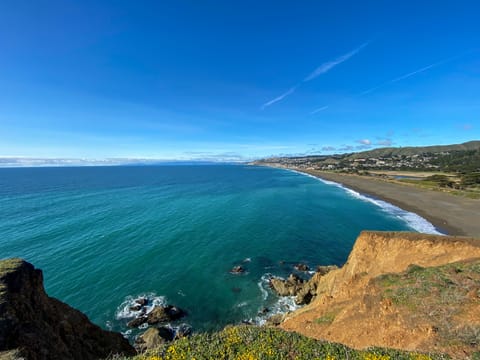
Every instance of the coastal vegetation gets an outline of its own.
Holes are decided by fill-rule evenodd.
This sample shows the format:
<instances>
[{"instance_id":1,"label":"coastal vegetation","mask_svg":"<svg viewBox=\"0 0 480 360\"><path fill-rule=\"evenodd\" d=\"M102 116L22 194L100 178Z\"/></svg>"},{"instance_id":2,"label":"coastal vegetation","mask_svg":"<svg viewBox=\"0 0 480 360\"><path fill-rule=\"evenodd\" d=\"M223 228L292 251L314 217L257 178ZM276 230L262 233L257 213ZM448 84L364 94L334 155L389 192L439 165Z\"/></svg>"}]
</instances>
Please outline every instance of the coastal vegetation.
<instances>
[{"instance_id":1,"label":"coastal vegetation","mask_svg":"<svg viewBox=\"0 0 480 360\"><path fill-rule=\"evenodd\" d=\"M120 358L124 360L178 360L195 359L199 360L216 359L255 360L319 359L338 360L342 359L361 360L424 360L449 359L448 355L436 354L427 354L380 348L372 348L365 350L355 350L344 345L325 341L321 341L306 337L297 333L284 331L277 328L242 325L240 326L230 326L219 332L196 334L190 337L180 339L172 343L165 343L157 348L132 358Z\"/></svg>"}]
</instances>

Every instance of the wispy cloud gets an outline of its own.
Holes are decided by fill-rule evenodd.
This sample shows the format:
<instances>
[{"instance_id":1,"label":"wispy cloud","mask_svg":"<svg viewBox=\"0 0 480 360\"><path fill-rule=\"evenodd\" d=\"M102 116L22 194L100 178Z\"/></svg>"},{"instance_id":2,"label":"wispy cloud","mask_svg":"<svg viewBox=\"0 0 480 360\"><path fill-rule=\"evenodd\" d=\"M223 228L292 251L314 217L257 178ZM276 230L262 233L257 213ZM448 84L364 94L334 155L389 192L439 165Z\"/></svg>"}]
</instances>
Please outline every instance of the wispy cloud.
<instances>
[{"instance_id":1,"label":"wispy cloud","mask_svg":"<svg viewBox=\"0 0 480 360\"><path fill-rule=\"evenodd\" d=\"M329 108L328 104L327 106L323 106L317 109L313 110L310 114L315 114L324 110L328 109Z\"/></svg>"},{"instance_id":2,"label":"wispy cloud","mask_svg":"<svg viewBox=\"0 0 480 360\"><path fill-rule=\"evenodd\" d=\"M375 92L377 90L392 84L406 79L426 71L430 69L444 64L455 60L471 52L472 51L468 51L461 54L450 57L428 65L405 74L365 90L361 92L354 96L347 99L359 97ZM310 112L311 115L315 114L327 108L333 104L330 104L317 109ZM332 105L338 105L336 104L341 103L345 100L342 100ZM358 48L359 49L369 44L367 43Z\"/></svg>"},{"instance_id":3,"label":"wispy cloud","mask_svg":"<svg viewBox=\"0 0 480 360\"><path fill-rule=\"evenodd\" d=\"M322 64L306 77L302 80L300 84L294 86L287 91L283 94L263 104L261 108L263 110L267 107L272 105L282 100L288 96L294 93L301 84L312 80L316 78L321 75L326 73L338 65L346 61L361 51L365 47L370 43L367 42L347 53L333 60L326 62ZM325 110L321 109L317 111Z\"/></svg>"},{"instance_id":4,"label":"wispy cloud","mask_svg":"<svg viewBox=\"0 0 480 360\"><path fill-rule=\"evenodd\" d=\"M356 96L362 96L373 92L388 85L401 81L418 74L426 71L430 69L438 66L452 61L470 52L466 52L459 55L453 56L439 61L428 65L410 72L402 75L398 77L373 87L362 92Z\"/></svg>"},{"instance_id":5,"label":"wispy cloud","mask_svg":"<svg viewBox=\"0 0 480 360\"><path fill-rule=\"evenodd\" d=\"M391 146L393 143L391 139L381 139L376 142L376 145L385 146Z\"/></svg>"},{"instance_id":6,"label":"wispy cloud","mask_svg":"<svg viewBox=\"0 0 480 360\"><path fill-rule=\"evenodd\" d=\"M271 105L282 100L286 97L290 95L295 92L298 86L295 86L291 88L283 94L267 102L262 105L262 110Z\"/></svg>"},{"instance_id":7,"label":"wispy cloud","mask_svg":"<svg viewBox=\"0 0 480 360\"><path fill-rule=\"evenodd\" d=\"M322 64L318 67L302 81L305 82L310 81L323 74L326 73L336 66L344 62L352 57L361 51L365 47L370 43L366 42L348 53L341 56L331 61Z\"/></svg>"}]
</instances>

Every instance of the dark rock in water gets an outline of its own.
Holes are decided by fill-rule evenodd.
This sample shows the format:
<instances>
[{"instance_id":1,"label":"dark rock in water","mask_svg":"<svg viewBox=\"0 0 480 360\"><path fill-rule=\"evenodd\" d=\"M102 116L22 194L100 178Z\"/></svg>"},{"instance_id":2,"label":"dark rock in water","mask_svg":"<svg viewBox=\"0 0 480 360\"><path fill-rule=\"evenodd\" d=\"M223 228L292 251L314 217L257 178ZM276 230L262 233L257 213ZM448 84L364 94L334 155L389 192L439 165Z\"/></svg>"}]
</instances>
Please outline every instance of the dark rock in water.
<instances>
[{"instance_id":1,"label":"dark rock in water","mask_svg":"<svg viewBox=\"0 0 480 360\"><path fill-rule=\"evenodd\" d=\"M316 270L316 272L323 276L324 275L325 275L331 271L333 270L337 270L339 268L335 265L331 265L327 266L318 266Z\"/></svg>"},{"instance_id":2,"label":"dark rock in water","mask_svg":"<svg viewBox=\"0 0 480 360\"><path fill-rule=\"evenodd\" d=\"M169 342L173 340L175 335L173 329L167 326L162 326L157 328L159 336L165 340Z\"/></svg>"},{"instance_id":3,"label":"dark rock in water","mask_svg":"<svg viewBox=\"0 0 480 360\"><path fill-rule=\"evenodd\" d=\"M166 322L174 321L186 316L186 312L176 306L169 305L165 307L160 306L156 306L147 316L147 324L151 325L159 323Z\"/></svg>"},{"instance_id":4,"label":"dark rock in water","mask_svg":"<svg viewBox=\"0 0 480 360\"><path fill-rule=\"evenodd\" d=\"M309 269L308 265L301 263L294 265L294 267L297 271L306 272L310 270L310 267Z\"/></svg>"},{"instance_id":5,"label":"dark rock in water","mask_svg":"<svg viewBox=\"0 0 480 360\"><path fill-rule=\"evenodd\" d=\"M142 305L138 304L131 306L129 308L130 311L140 311L142 309Z\"/></svg>"},{"instance_id":6,"label":"dark rock in water","mask_svg":"<svg viewBox=\"0 0 480 360\"><path fill-rule=\"evenodd\" d=\"M233 293L239 293L243 290L242 289L238 287L234 287L231 289Z\"/></svg>"},{"instance_id":7,"label":"dark rock in water","mask_svg":"<svg viewBox=\"0 0 480 360\"><path fill-rule=\"evenodd\" d=\"M262 308L260 312L259 311L258 315L263 315L267 314L270 310L269 308L265 307L263 308Z\"/></svg>"},{"instance_id":8,"label":"dark rock in water","mask_svg":"<svg viewBox=\"0 0 480 360\"><path fill-rule=\"evenodd\" d=\"M181 324L177 330L175 335L175 339L179 339L181 338L190 336L192 334L193 330L191 326L187 324Z\"/></svg>"},{"instance_id":9,"label":"dark rock in water","mask_svg":"<svg viewBox=\"0 0 480 360\"><path fill-rule=\"evenodd\" d=\"M127 326L133 328L134 328L138 327L148 321L146 316L141 316L136 318L135 318L127 323Z\"/></svg>"},{"instance_id":10,"label":"dark rock in water","mask_svg":"<svg viewBox=\"0 0 480 360\"><path fill-rule=\"evenodd\" d=\"M0 261L0 354L15 354L16 358L23 358L31 360L71 360L90 360L111 357L115 354L132 355L136 353L134 349L121 334L103 330L89 321L86 315L64 303L47 295L44 290L42 271L34 268L32 264L20 259L10 259Z\"/></svg>"},{"instance_id":11,"label":"dark rock in water","mask_svg":"<svg viewBox=\"0 0 480 360\"><path fill-rule=\"evenodd\" d=\"M148 301L148 299L146 298L140 298L135 300L135 303L141 306L143 306L147 305Z\"/></svg>"},{"instance_id":12,"label":"dark rock in water","mask_svg":"<svg viewBox=\"0 0 480 360\"><path fill-rule=\"evenodd\" d=\"M245 270L242 266L238 265L239 266L234 266L230 271L230 273L235 274L240 274L245 272Z\"/></svg>"}]
</instances>

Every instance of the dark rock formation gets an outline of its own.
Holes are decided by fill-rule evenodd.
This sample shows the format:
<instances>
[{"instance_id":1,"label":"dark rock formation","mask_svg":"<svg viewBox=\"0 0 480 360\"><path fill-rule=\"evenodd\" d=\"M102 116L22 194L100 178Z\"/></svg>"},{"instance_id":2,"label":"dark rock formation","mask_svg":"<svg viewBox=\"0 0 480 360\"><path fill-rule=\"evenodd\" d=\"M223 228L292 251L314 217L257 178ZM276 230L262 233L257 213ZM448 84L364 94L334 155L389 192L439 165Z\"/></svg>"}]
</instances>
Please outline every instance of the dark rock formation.
<instances>
[{"instance_id":1,"label":"dark rock formation","mask_svg":"<svg viewBox=\"0 0 480 360\"><path fill-rule=\"evenodd\" d=\"M137 317L128 322L127 325L129 327L134 328L138 327L146 322L147 322L147 316L141 316Z\"/></svg>"},{"instance_id":2,"label":"dark rock formation","mask_svg":"<svg viewBox=\"0 0 480 360\"><path fill-rule=\"evenodd\" d=\"M295 274L291 274L287 279L273 278L270 281L270 287L280 296L296 296L295 301L297 305L309 304L317 294L317 288L319 279L331 271L339 268L336 266L319 266L316 272L311 279L307 281L303 280ZM297 270L304 269L304 267L299 264L294 266Z\"/></svg>"},{"instance_id":3,"label":"dark rock formation","mask_svg":"<svg viewBox=\"0 0 480 360\"><path fill-rule=\"evenodd\" d=\"M186 315L185 311L175 306L168 305L164 307L160 306L156 306L147 316L147 322L150 326L158 323L174 321L180 319Z\"/></svg>"},{"instance_id":4,"label":"dark rock formation","mask_svg":"<svg viewBox=\"0 0 480 360\"><path fill-rule=\"evenodd\" d=\"M148 301L148 299L144 298L140 298L135 300L135 303L141 306L142 307L146 305L147 305Z\"/></svg>"},{"instance_id":5,"label":"dark rock formation","mask_svg":"<svg viewBox=\"0 0 480 360\"><path fill-rule=\"evenodd\" d=\"M34 268L31 264L20 259L9 259L0 261L0 352L16 353L29 360L45 359L60 360L76 359L80 360L99 359L115 354L134 355L136 351L121 334L103 330L89 321L86 315L62 302L47 295L44 290L42 271Z\"/></svg>"},{"instance_id":6,"label":"dark rock formation","mask_svg":"<svg viewBox=\"0 0 480 360\"><path fill-rule=\"evenodd\" d=\"M301 263L297 263L299 264L294 265L295 270L303 272L306 272L310 270L310 267L309 269L308 265Z\"/></svg>"}]
</instances>

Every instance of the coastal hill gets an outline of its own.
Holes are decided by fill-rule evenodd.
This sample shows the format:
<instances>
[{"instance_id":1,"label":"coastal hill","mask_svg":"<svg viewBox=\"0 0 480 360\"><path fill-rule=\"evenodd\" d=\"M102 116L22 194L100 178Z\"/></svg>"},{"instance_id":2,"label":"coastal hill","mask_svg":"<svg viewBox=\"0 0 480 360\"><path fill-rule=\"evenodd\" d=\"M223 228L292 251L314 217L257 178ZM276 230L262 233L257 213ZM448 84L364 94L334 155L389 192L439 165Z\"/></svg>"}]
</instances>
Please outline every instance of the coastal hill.
<instances>
[{"instance_id":1,"label":"coastal hill","mask_svg":"<svg viewBox=\"0 0 480 360\"><path fill-rule=\"evenodd\" d=\"M443 145L439 145L419 147L388 147L370 150L352 154L348 157L352 159L365 157L367 158L376 157L399 156L410 156L428 153L435 154L468 151L480 150L480 141L470 141L461 144Z\"/></svg>"},{"instance_id":2,"label":"coastal hill","mask_svg":"<svg viewBox=\"0 0 480 360\"><path fill-rule=\"evenodd\" d=\"M318 155L275 157L257 160L252 164L259 165L268 165L272 164L289 167L296 167L302 169L331 170L343 171L388 170L439 171L459 173L465 173L480 172L480 141L471 141L461 144L420 147L387 147L358 152L332 155Z\"/></svg>"}]
</instances>

